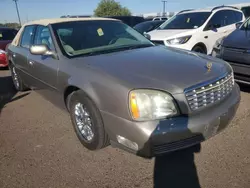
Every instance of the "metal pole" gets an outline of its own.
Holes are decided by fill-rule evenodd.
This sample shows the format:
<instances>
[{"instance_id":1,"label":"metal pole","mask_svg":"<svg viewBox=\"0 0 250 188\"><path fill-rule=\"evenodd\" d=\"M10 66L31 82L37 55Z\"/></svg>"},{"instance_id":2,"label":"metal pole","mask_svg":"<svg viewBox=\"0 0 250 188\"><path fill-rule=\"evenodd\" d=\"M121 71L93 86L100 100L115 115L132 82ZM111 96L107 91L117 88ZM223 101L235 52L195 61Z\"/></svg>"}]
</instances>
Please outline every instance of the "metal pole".
<instances>
[{"instance_id":1,"label":"metal pole","mask_svg":"<svg viewBox=\"0 0 250 188\"><path fill-rule=\"evenodd\" d=\"M163 2L163 16L165 16L166 12L165 13L166 5L167 1L165 0L161 1Z\"/></svg>"},{"instance_id":2,"label":"metal pole","mask_svg":"<svg viewBox=\"0 0 250 188\"><path fill-rule=\"evenodd\" d=\"M19 11L17 3L18 0L12 0L15 2L17 14L18 16L20 26L21 28L21 21L19 13Z\"/></svg>"}]
</instances>

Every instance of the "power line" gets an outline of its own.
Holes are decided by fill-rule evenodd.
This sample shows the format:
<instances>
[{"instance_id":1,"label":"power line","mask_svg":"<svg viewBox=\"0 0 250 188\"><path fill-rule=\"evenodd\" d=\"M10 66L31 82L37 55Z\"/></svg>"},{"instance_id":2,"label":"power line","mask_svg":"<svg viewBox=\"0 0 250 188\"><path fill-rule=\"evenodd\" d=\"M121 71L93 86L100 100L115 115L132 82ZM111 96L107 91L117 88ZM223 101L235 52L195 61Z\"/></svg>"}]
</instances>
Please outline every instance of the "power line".
<instances>
[{"instance_id":1,"label":"power line","mask_svg":"<svg viewBox=\"0 0 250 188\"><path fill-rule=\"evenodd\" d=\"M17 1L19 0L12 0L15 2L17 14L18 16L20 27L21 25L21 21L19 13L19 11Z\"/></svg>"}]
</instances>

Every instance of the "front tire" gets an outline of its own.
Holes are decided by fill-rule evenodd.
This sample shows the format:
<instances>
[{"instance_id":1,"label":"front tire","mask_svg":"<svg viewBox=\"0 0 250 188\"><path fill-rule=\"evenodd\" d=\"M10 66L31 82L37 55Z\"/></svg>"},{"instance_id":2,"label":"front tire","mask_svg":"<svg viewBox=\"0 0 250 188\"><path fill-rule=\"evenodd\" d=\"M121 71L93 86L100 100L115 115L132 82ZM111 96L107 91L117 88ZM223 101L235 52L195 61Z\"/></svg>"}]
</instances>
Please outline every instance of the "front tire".
<instances>
[{"instance_id":1,"label":"front tire","mask_svg":"<svg viewBox=\"0 0 250 188\"><path fill-rule=\"evenodd\" d=\"M10 66L9 67L11 73L12 79L14 86L17 91L25 91L29 89L27 88L22 80L18 74L16 70L15 66L12 65Z\"/></svg>"},{"instance_id":2,"label":"front tire","mask_svg":"<svg viewBox=\"0 0 250 188\"><path fill-rule=\"evenodd\" d=\"M78 138L85 147L90 150L97 150L105 147L109 145L109 141L107 133L106 134L101 116L101 115L98 109L90 99L80 90L79 90L70 94L67 99L67 103L69 104L69 110L73 126Z\"/></svg>"}]
</instances>

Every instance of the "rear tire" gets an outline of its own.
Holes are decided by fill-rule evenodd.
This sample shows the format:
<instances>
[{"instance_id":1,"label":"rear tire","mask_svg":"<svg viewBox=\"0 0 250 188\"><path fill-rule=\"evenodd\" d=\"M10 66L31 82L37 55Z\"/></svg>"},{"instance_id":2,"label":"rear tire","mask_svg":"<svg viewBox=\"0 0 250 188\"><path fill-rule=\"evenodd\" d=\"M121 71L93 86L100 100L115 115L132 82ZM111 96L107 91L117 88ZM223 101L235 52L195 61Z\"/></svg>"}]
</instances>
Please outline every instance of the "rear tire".
<instances>
[{"instance_id":1,"label":"rear tire","mask_svg":"<svg viewBox=\"0 0 250 188\"><path fill-rule=\"evenodd\" d=\"M11 65L9 67L11 73L12 79L14 86L17 91L24 91L28 90L28 87L26 86L25 85L21 78L18 74L16 70L15 66Z\"/></svg>"},{"instance_id":2,"label":"rear tire","mask_svg":"<svg viewBox=\"0 0 250 188\"><path fill-rule=\"evenodd\" d=\"M196 46L192 49L192 51L204 54L206 54L206 50L202 47L198 45Z\"/></svg>"},{"instance_id":3,"label":"rear tire","mask_svg":"<svg viewBox=\"0 0 250 188\"><path fill-rule=\"evenodd\" d=\"M81 143L88 149L91 150L97 150L105 147L110 144L109 143L109 139L104 127L100 112L98 109L90 99L85 95L83 91L79 90L70 94L67 98L67 104L69 104L69 110L72 123L76 134Z\"/></svg>"}]
</instances>

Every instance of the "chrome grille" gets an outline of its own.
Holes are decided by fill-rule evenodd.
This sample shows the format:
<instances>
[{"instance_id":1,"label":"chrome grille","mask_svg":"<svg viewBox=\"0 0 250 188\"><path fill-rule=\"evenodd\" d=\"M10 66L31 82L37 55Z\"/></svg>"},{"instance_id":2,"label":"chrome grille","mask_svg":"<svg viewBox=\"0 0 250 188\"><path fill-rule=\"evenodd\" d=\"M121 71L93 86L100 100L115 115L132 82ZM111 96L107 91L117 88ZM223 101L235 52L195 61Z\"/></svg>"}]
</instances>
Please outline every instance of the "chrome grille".
<instances>
[{"instance_id":1,"label":"chrome grille","mask_svg":"<svg viewBox=\"0 0 250 188\"><path fill-rule=\"evenodd\" d=\"M216 102L222 100L228 95L230 94L234 85L234 78L233 73L216 80L209 83L199 85L198 87L192 87L192 89L188 89L185 91L185 95L187 99L189 106L192 110L197 110L205 107L211 105Z\"/></svg>"}]
</instances>

